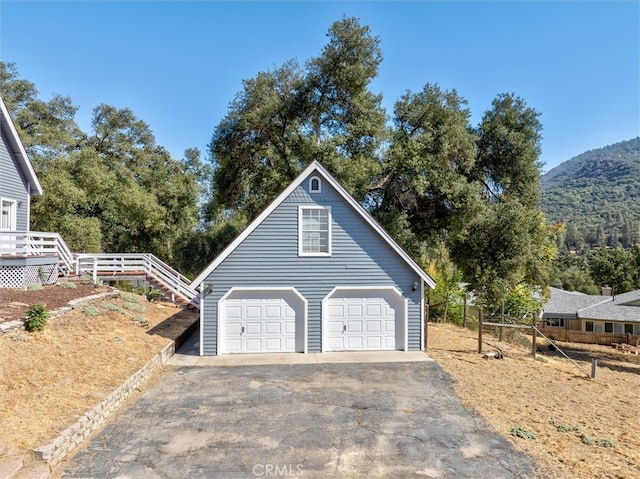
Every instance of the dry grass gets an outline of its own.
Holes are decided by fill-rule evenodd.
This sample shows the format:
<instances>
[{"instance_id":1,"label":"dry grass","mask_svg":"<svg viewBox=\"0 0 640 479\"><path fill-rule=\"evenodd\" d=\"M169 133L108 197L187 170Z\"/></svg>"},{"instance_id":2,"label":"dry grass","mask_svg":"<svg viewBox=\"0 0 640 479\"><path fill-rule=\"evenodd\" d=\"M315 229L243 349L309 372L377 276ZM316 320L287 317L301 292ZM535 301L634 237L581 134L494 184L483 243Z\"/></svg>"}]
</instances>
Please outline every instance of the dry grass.
<instances>
[{"instance_id":1,"label":"dry grass","mask_svg":"<svg viewBox=\"0 0 640 479\"><path fill-rule=\"evenodd\" d=\"M0 336L0 415L2 422L0 433L0 449L6 458L16 457L29 458L34 448L41 446L53 439L88 409L94 406L149 360L197 319L197 314L179 309L169 303L162 304L148 303L140 296L140 303L145 309L145 313L109 311L94 304L100 311L100 316L88 316L76 310L49 321L41 333L10 333ZM133 315L143 316L150 323L142 328L132 320ZM108 302L122 307L123 300L108 299Z\"/></svg>"},{"instance_id":2,"label":"dry grass","mask_svg":"<svg viewBox=\"0 0 640 479\"><path fill-rule=\"evenodd\" d=\"M498 432L508 438L517 448L538 460L549 478L640 478L640 365L635 357L611 352L611 348L582 346L582 352L593 357L605 357L595 380L590 379L567 361L556 355L544 355L546 362L531 359L526 350L509 345L485 334L485 351L498 347L506 351L505 360L484 359L477 352L477 333L444 324L429 324L428 337L428 353L456 379L455 390L464 403L478 410ZM524 439L510 435L513 428L522 428L536 432L536 439ZM591 363L580 359L579 364L587 371L591 371ZM604 447L608 441L616 447Z\"/></svg>"}]
</instances>

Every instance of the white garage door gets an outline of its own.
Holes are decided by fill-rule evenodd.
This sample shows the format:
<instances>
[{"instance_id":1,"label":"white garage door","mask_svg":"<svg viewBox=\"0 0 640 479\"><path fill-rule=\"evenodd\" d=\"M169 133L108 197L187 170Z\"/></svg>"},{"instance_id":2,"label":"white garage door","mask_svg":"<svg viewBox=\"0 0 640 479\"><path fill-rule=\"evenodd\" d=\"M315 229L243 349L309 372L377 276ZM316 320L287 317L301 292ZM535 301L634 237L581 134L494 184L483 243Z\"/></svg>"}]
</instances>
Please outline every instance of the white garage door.
<instances>
[{"instance_id":1,"label":"white garage door","mask_svg":"<svg viewBox=\"0 0 640 479\"><path fill-rule=\"evenodd\" d=\"M397 345L397 330L402 328L404 311L402 300L391 290L358 291L337 291L326 300L325 305L327 309L325 320L326 334L324 351L371 350L391 350L400 349Z\"/></svg>"},{"instance_id":2,"label":"white garage door","mask_svg":"<svg viewBox=\"0 0 640 479\"><path fill-rule=\"evenodd\" d=\"M227 353L296 352L296 320L301 318L303 311L302 301L290 292L277 291L247 292L240 291L233 294L222 302L223 313L222 336L223 345L220 352Z\"/></svg>"}]
</instances>

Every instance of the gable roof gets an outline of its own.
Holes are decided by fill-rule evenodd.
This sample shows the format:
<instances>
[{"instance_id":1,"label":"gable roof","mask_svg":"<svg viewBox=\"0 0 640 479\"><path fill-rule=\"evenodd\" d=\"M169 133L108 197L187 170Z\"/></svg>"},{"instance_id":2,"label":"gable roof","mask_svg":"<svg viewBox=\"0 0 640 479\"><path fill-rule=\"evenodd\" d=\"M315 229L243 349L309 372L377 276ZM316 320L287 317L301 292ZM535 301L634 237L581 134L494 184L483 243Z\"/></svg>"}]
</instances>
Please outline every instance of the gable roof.
<instances>
[{"instance_id":1,"label":"gable roof","mask_svg":"<svg viewBox=\"0 0 640 479\"><path fill-rule=\"evenodd\" d=\"M39 195L43 194L43 190L25 150L24 146L19 137L17 131L6 107L0 96L0 126L5 133L9 141L9 145L16 156L19 165L30 187L30 193Z\"/></svg>"},{"instance_id":2,"label":"gable roof","mask_svg":"<svg viewBox=\"0 0 640 479\"><path fill-rule=\"evenodd\" d=\"M314 172L324 178L337 192L378 234L406 263L429 287L435 288L435 282L397 243L382 227L339 183L318 161L313 161L253 222L208 265L194 280L190 286L197 288L278 206L302 184L305 179Z\"/></svg>"},{"instance_id":3,"label":"gable roof","mask_svg":"<svg viewBox=\"0 0 640 479\"><path fill-rule=\"evenodd\" d=\"M566 291L558 288L550 287L551 295L550 300L543 306L543 316L553 313L558 314L563 314L576 316L579 310L612 300L610 296L588 295L583 293Z\"/></svg>"},{"instance_id":4,"label":"gable roof","mask_svg":"<svg viewBox=\"0 0 640 479\"><path fill-rule=\"evenodd\" d=\"M640 322L640 290L633 291L614 296L598 296L566 291L551 287L551 300L544 306L543 317L556 316L569 316L575 318L582 319L612 321L629 321Z\"/></svg>"}]
</instances>

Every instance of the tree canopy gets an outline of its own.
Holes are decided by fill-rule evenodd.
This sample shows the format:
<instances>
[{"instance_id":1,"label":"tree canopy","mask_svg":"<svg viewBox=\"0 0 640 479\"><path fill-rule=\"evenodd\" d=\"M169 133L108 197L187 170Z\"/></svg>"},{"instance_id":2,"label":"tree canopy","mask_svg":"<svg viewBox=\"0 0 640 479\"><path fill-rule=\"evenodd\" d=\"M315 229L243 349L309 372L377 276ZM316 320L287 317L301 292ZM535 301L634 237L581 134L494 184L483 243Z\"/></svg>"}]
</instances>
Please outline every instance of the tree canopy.
<instances>
[{"instance_id":1,"label":"tree canopy","mask_svg":"<svg viewBox=\"0 0 640 479\"><path fill-rule=\"evenodd\" d=\"M293 60L246 81L215 130L209 148L214 170L212 201L208 206L210 230L220 232L219 222L240 223L253 219L310 162L317 159L358 199L418 262L440 243L449 249L451 260L460 267L466 280L490 301L505 297L509 289L521 283L547 285L546 269L556 250L552 232L539 209L541 125L538 112L513 93L499 93L478 127L472 126L466 100L455 91L443 91L438 85L427 83L420 92L407 91L396 103L391 119L381 105L382 96L371 90L371 81L377 76L381 58L380 40L356 19L344 17L329 28L327 46L302 66Z\"/></svg>"},{"instance_id":2,"label":"tree canopy","mask_svg":"<svg viewBox=\"0 0 640 479\"><path fill-rule=\"evenodd\" d=\"M44 190L44 196L33 198L31 229L59 232L75 252L151 252L166 260L174 260L176 240L182 235L190 233L199 221L200 184L208 169L201 163L198 152L191 151L185 161L172 159L167 151L156 143L150 127L130 110L102 104L93 108L92 131L83 133L75 121L76 108L70 98L57 95L47 102L40 99L34 84L19 78L15 65L0 62L0 92L11 113L18 132L32 160Z\"/></svg>"},{"instance_id":3,"label":"tree canopy","mask_svg":"<svg viewBox=\"0 0 640 479\"><path fill-rule=\"evenodd\" d=\"M381 40L355 18L345 17L329 26L326 45L313 57L301 64L293 59L244 81L227 112L213 131L207 154L211 167L202 164L198 150L187 150L183 159L174 159L156 142L150 127L129 109L102 104L94 107L90 132L82 131L75 122L76 108L68 97L56 96L47 102L39 99L34 84L19 78L15 65L0 63L0 91L12 113L45 189L45 195L33 201L33 227L61 232L76 251L150 251L190 274L199 272L313 160L319 160L416 260L444 283L434 297L450 298L462 278L472 285L481 301L495 302L547 284L546 268L554 256L558 229L547 225L539 208L541 127L539 113L514 93L499 93L478 125L472 125L466 99L457 92L426 82L419 92L406 91L396 102L391 116L382 107L382 95L371 90L382 60Z\"/></svg>"}]
</instances>

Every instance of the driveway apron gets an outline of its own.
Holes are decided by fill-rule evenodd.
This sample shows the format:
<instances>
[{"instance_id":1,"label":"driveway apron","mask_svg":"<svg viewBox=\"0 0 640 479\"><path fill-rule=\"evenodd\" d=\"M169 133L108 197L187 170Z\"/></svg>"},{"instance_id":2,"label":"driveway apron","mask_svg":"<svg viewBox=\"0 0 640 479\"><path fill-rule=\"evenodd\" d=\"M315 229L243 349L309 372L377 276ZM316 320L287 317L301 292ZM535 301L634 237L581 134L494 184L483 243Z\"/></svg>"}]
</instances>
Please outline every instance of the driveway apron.
<instances>
[{"instance_id":1,"label":"driveway apron","mask_svg":"<svg viewBox=\"0 0 640 479\"><path fill-rule=\"evenodd\" d=\"M473 411L462 406L452 389L452 378L433 361L420 362L261 365L216 367L176 367L126 410L118 414L68 463L62 478L245 478L268 477L344 478L508 478L535 477L536 464L529 458L518 452Z\"/></svg>"}]
</instances>

